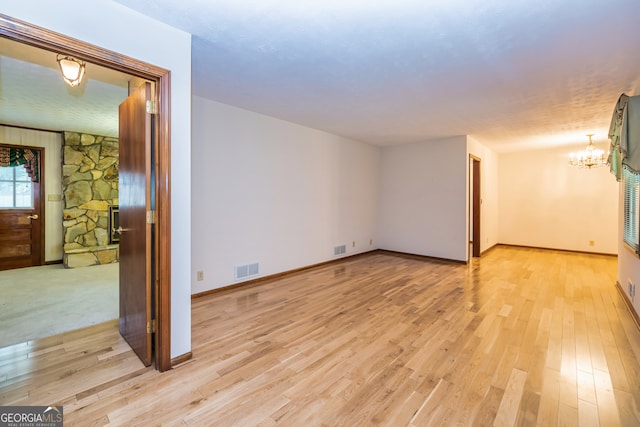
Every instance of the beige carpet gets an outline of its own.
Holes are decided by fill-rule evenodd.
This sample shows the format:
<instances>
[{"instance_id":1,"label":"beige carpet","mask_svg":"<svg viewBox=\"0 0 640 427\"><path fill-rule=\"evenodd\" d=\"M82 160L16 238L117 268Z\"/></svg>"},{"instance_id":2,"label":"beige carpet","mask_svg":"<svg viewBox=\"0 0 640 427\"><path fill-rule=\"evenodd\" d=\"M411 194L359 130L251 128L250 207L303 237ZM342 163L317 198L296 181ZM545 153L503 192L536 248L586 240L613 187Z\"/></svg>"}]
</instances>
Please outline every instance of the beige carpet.
<instances>
[{"instance_id":1,"label":"beige carpet","mask_svg":"<svg viewBox=\"0 0 640 427\"><path fill-rule=\"evenodd\" d=\"M118 318L119 307L118 292L118 263L73 269L65 269L62 264L0 271L0 348L72 330Z\"/></svg>"}]
</instances>

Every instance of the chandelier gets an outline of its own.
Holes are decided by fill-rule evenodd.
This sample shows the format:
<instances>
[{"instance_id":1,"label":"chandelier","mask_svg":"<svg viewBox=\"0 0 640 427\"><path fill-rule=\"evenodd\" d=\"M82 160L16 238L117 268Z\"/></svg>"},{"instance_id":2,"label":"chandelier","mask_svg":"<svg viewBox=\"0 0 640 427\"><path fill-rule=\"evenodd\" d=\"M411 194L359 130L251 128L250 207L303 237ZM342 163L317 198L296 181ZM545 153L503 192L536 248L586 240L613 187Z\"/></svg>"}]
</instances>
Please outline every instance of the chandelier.
<instances>
[{"instance_id":1,"label":"chandelier","mask_svg":"<svg viewBox=\"0 0 640 427\"><path fill-rule=\"evenodd\" d=\"M570 153L569 165L585 168L600 167L606 165L607 161L607 156L604 151L600 149L596 149L592 141L593 134L587 134L589 142L585 150L581 151L576 154Z\"/></svg>"}]
</instances>

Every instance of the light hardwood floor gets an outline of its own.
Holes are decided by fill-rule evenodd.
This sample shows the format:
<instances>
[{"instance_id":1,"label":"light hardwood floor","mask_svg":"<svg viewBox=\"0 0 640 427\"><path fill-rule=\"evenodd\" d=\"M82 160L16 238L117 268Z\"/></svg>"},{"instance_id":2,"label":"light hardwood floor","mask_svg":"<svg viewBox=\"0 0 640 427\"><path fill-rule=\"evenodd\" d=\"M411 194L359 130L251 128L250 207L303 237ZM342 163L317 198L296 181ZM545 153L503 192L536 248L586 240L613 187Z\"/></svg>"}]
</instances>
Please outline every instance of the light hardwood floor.
<instances>
[{"instance_id":1,"label":"light hardwood floor","mask_svg":"<svg viewBox=\"0 0 640 427\"><path fill-rule=\"evenodd\" d=\"M375 253L297 273L257 286L199 298L192 303L193 359L162 375L151 368L143 368L117 334L116 322L0 350L0 404L64 404L65 426L127 425L218 426L450 426L573 425L640 426L640 334L616 289L616 259L612 257L498 246L468 266Z\"/></svg>"}]
</instances>

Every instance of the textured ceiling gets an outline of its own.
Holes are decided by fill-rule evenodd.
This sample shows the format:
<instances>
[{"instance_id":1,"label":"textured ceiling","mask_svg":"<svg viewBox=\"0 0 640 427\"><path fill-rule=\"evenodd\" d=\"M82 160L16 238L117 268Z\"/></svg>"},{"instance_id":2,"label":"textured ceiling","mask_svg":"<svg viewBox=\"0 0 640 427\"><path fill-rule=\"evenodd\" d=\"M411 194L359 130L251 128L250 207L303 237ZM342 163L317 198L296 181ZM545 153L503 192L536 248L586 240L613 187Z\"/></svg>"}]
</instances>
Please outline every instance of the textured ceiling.
<instances>
[{"instance_id":1,"label":"textured ceiling","mask_svg":"<svg viewBox=\"0 0 640 427\"><path fill-rule=\"evenodd\" d=\"M595 141L605 141L611 113L618 96L623 92L634 94L640 89L640 1L636 0L180 0L116 0L121 4L193 34L193 94L352 138L381 145L403 143L466 133L499 151L579 142L584 145L587 133L596 133Z\"/></svg>"},{"instance_id":2,"label":"textured ceiling","mask_svg":"<svg viewBox=\"0 0 640 427\"><path fill-rule=\"evenodd\" d=\"M118 106L127 97L129 80L134 80L131 76L91 64L87 64L85 78L79 87L72 88L63 82L56 58L55 53L17 43L0 37L0 124L6 124L41 129L61 131L73 131L108 136L118 136Z\"/></svg>"},{"instance_id":3,"label":"textured ceiling","mask_svg":"<svg viewBox=\"0 0 640 427\"><path fill-rule=\"evenodd\" d=\"M193 34L192 56L193 94L203 97L366 142L388 145L466 134L499 151L572 144L585 145L587 133L595 133L594 141L604 143L614 104L621 93L640 94L640 0L190 0L116 0L123 5ZM98 77L88 68L88 82L76 90L63 86L53 56L40 63L7 54L5 45L1 43L0 122L27 125L35 115L47 123L36 126L104 133L114 133L116 108L126 94L127 76Z\"/></svg>"}]
</instances>

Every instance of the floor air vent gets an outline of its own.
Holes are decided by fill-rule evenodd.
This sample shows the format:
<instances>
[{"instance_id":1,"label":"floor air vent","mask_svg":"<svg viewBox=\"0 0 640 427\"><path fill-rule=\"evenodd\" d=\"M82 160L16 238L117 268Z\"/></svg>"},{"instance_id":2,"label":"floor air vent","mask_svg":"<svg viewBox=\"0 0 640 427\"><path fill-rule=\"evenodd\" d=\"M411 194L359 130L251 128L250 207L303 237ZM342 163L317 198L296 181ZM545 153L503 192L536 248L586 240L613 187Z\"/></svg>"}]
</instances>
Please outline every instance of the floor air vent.
<instances>
[{"instance_id":1,"label":"floor air vent","mask_svg":"<svg viewBox=\"0 0 640 427\"><path fill-rule=\"evenodd\" d=\"M242 279L259 275L259 263L254 263L235 267L235 279Z\"/></svg>"},{"instance_id":2,"label":"floor air vent","mask_svg":"<svg viewBox=\"0 0 640 427\"><path fill-rule=\"evenodd\" d=\"M336 246L334 249L334 255L338 255L345 254L346 252L346 245L342 245L340 246Z\"/></svg>"}]
</instances>

